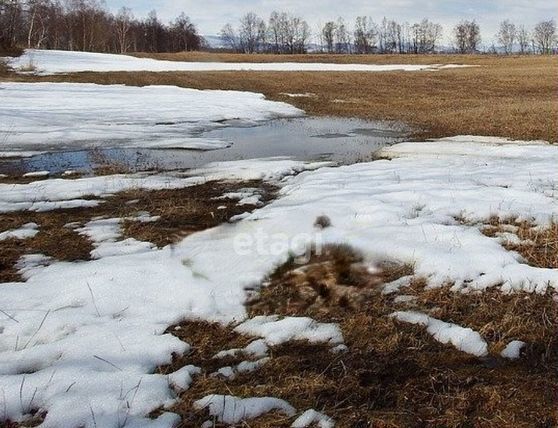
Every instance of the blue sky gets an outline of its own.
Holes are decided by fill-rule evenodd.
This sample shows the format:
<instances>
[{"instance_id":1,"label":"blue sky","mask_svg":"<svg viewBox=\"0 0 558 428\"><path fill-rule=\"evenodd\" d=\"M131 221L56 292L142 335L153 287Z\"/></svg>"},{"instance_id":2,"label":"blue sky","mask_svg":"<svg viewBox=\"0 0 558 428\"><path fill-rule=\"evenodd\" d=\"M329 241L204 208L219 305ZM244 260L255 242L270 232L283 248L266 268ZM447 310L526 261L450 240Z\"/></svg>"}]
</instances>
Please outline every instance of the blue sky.
<instances>
[{"instance_id":1,"label":"blue sky","mask_svg":"<svg viewBox=\"0 0 558 428\"><path fill-rule=\"evenodd\" d=\"M242 14L253 11L266 18L272 10L277 10L291 12L302 16L310 23L314 32L323 23L338 16L342 16L351 23L357 15L367 15L379 21L385 16L403 21L415 22L427 17L444 25L446 36L450 35L450 30L455 23L463 19L476 19L481 25L485 43L491 43L500 21L507 18L530 27L540 20L558 18L558 2L551 0L425 0L421 1L409 0L202 0L138 0L134 1L116 0L106 0L107 5L114 11L123 6L131 7L136 16L143 16L155 8L162 20L169 20L183 11L192 18L203 35L216 35L226 22L236 23Z\"/></svg>"}]
</instances>

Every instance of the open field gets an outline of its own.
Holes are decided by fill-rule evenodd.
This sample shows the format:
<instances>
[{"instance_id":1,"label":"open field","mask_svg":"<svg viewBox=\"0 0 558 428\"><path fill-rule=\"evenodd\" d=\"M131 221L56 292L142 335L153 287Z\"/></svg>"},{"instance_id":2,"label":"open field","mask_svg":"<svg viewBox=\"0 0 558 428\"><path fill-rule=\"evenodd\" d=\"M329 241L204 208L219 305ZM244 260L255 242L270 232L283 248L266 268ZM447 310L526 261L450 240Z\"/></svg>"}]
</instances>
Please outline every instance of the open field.
<instances>
[{"instance_id":1,"label":"open field","mask_svg":"<svg viewBox=\"0 0 558 428\"><path fill-rule=\"evenodd\" d=\"M181 52L177 53L131 53L130 55L142 58L151 58L161 60L195 62L239 62L258 63L281 62L360 64L445 64L480 65L495 61L510 60L528 57L512 55L508 56L455 54L383 54L357 55L312 53L301 55L291 54L244 54L209 52Z\"/></svg>"},{"instance_id":2,"label":"open field","mask_svg":"<svg viewBox=\"0 0 558 428\"><path fill-rule=\"evenodd\" d=\"M499 136L526 140L537 139L558 142L558 92L558 58L535 56L518 57L466 56L414 56L400 55L378 56L346 56L332 55L282 56L187 53L189 54L154 55L158 58L199 61L302 61L315 62L324 61L370 63L458 63L474 65L479 67L427 72L344 73L324 72L183 72L161 73L82 73L47 77L3 76L11 80L28 81L41 81L94 82L104 84L150 85L159 84L205 89L231 89L264 93L270 99L288 102L304 110L310 115L329 115L370 119L402 121L418 128L416 138L437 137L464 134ZM304 97L289 97L286 93L311 95Z\"/></svg>"}]
</instances>

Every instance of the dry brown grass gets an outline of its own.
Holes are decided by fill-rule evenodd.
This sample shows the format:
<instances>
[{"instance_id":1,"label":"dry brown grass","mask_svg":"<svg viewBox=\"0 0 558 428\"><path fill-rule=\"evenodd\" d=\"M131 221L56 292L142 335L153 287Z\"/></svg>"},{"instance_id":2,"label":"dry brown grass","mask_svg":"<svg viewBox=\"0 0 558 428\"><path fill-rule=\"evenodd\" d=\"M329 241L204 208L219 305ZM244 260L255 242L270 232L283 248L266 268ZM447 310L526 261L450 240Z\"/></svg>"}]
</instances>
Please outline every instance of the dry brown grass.
<instances>
[{"instance_id":1,"label":"dry brown grass","mask_svg":"<svg viewBox=\"0 0 558 428\"><path fill-rule=\"evenodd\" d=\"M15 57L20 56L23 52L22 48L16 47L5 47L0 45L0 77L8 77L12 72L11 68L7 65L7 61L6 61L1 57Z\"/></svg>"},{"instance_id":2,"label":"dry brown grass","mask_svg":"<svg viewBox=\"0 0 558 428\"><path fill-rule=\"evenodd\" d=\"M23 422L13 422L8 420L6 421L0 422L0 428L27 428L38 427L43 423L46 416L46 412L38 411L34 410L30 417Z\"/></svg>"},{"instance_id":3,"label":"dry brown grass","mask_svg":"<svg viewBox=\"0 0 558 428\"><path fill-rule=\"evenodd\" d=\"M88 260L92 246L88 239L71 229L64 226L68 223L78 221L89 221L92 215L88 211L81 209L73 210L60 210L44 213L21 212L0 214L0 231L8 230L17 228L29 222L36 222L39 226L39 232L35 237L23 240L11 239L3 241L0 247L0 283L5 282L20 281L21 277L15 266L19 259L26 254L41 254L62 261Z\"/></svg>"},{"instance_id":4,"label":"dry brown grass","mask_svg":"<svg viewBox=\"0 0 558 428\"><path fill-rule=\"evenodd\" d=\"M490 56L467 55L430 55L424 54L418 55L410 54L400 55L396 54L366 55L324 54L319 53L300 55L280 54L241 54L214 52L180 52L176 53L134 53L130 55L142 58L152 58L161 60L194 62L261 63L287 62L302 63L330 63L353 64L475 64ZM497 59L498 57L490 57Z\"/></svg>"},{"instance_id":5,"label":"dry brown grass","mask_svg":"<svg viewBox=\"0 0 558 428\"><path fill-rule=\"evenodd\" d=\"M502 136L518 139L542 139L558 143L558 58L537 56L396 56L341 56L315 55L290 57L284 56L241 56L226 54L174 54L173 59L235 61L313 61L375 63L465 63L480 67L432 72L341 73L321 72L274 72L184 72L162 73L84 73L42 78L27 76L11 76L17 80L46 80L138 85L163 84L204 89L228 89L261 92L271 99L289 102L305 110L309 115L329 115L370 119L403 121L418 128L417 138L470 134ZM288 98L284 93L315 93L315 97Z\"/></svg>"},{"instance_id":6,"label":"dry brown grass","mask_svg":"<svg viewBox=\"0 0 558 428\"><path fill-rule=\"evenodd\" d=\"M10 70L5 61L1 59L0 60L0 77L6 77L10 75Z\"/></svg>"},{"instance_id":7,"label":"dry brown grass","mask_svg":"<svg viewBox=\"0 0 558 428\"><path fill-rule=\"evenodd\" d=\"M199 426L207 417L206 412L192 410L193 401L211 393L241 396L272 396L285 399L300 411L310 408L321 410L335 419L340 427L550 427L558 424L558 364L556 328L558 324L558 311L550 296L518 294L504 295L497 291L489 291L482 294L454 294L447 289L425 290L423 281L417 280L404 293L417 297L413 304L396 304L392 296L382 295L377 285L409 272L409 268L394 265L369 275L359 268L360 257L345 247L331 249L302 267L288 264L277 270L259 296L248 307L250 315L274 314L304 316L340 324L349 352L333 354L327 346L296 342L273 347L270 354L272 359L255 372L242 374L229 381L208 375L220 366L211 358L217 351L245 345L249 339L233 333L231 327L184 322L179 330L168 330L193 346L193 354L176 360L171 369L193 362L203 368L203 374L196 378L190 390L181 393L179 402L171 410L181 415L184 427ZM388 314L408 307L429 313L434 316L477 329L489 343L490 357L479 359L437 342L420 327L397 323ZM529 343L520 360L511 361L498 357L502 347L512 339L523 339ZM277 414L269 414L241 426L268 427L288 427L293 420ZM344 305L335 295L342 290L351 296ZM221 366L241 362L242 358L225 361ZM315 284L317 273L322 285Z\"/></svg>"},{"instance_id":8,"label":"dry brown grass","mask_svg":"<svg viewBox=\"0 0 558 428\"><path fill-rule=\"evenodd\" d=\"M504 241L503 246L508 250L518 252L529 265L543 268L558 269L558 223L554 222L545 227L540 227L526 221L518 221L515 219L504 219L492 218L481 230L488 236L494 237L501 233L506 232L515 234L521 242L518 243L509 241Z\"/></svg>"},{"instance_id":9,"label":"dry brown grass","mask_svg":"<svg viewBox=\"0 0 558 428\"><path fill-rule=\"evenodd\" d=\"M117 217L121 218L134 217L143 212L160 217L158 221L144 223L133 220L125 220L122 224L123 237L147 241L161 247L176 242L191 233L213 227L227 221L233 216L255 209L253 205L237 205L237 200L229 199L214 199L228 192L234 192L247 187L258 188L264 203L268 201L274 196L275 188L259 181L246 182L211 182L182 189L153 191L130 190L104 199L104 203L94 208L83 208L56 210L39 213L25 211L19 212L0 214L0 231L15 229L29 222L36 222L39 226L39 233L33 238L24 240L10 239L2 242L0 246L0 283L22 280L15 266L23 254L43 254L56 260L65 261L88 260L93 248L89 240L72 229L64 226L70 223L84 224L94 217L102 216L110 218Z\"/></svg>"},{"instance_id":10,"label":"dry brown grass","mask_svg":"<svg viewBox=\"0 0 558 428\"><path fill-rule=\"evenodd\" d=\"M148 212L153 216L159 216L160 220L144 223L131 220L123 222L123 236L135 238L139 240L151 242L160 247L176 242L189 234L216 226L239 214L255 209L255 205L237 205L237 200L225 199L216 199L225 193L238 191L243 188L257 188L262 196L261 200L264 204L273 198L276 190L273 186L259 181L246 181L242 182L211 182L206 184L182 189L150 192L140 191L126 192L120 196L130 200L134 200L134 210L139 208Z\"/></svg>"}]
</instances>

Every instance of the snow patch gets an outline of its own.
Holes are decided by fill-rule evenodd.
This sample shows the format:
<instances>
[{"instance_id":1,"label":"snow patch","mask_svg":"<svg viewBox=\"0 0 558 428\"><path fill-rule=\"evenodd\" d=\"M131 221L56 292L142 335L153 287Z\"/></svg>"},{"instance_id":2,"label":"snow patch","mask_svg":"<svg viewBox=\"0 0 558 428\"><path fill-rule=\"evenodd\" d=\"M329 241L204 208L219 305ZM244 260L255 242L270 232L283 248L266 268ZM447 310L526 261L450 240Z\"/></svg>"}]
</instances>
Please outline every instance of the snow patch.
<instances>
[{"instance_id":1,"label":"snow patch","mask_svg":"<svg viewBox=\"0 0 558 428\"><path fill-rule=\"evenodd\" d=\"M137 87L121 85L104 85L73 83L29 83L1 82L0 86L3 101L0 105L0 135L7 135L3 144L4 154L10 156L34 155L38 151L75 148L80 150L96 147L115 147L165 149L186 149L205 150L220 149L230 146L230 142L197 136L201 131L219 128L226 126L224 122L232 120L248 125L275 118L298 117L303 115L302 111L286 103L269 101L261 94L247 92L187 89L174 86L153 86Z\"/></svg>"},{"instance_id":2,"label":"snow patch","mask_svg":"<svg viewBox=\"0 0 558 428\"><path fill-rule=\"evenodd\" d=\"M144 252L153 250L156 246L152 243L140 241L133 238L119 240L122 233L120 223L122 219L118 218L114 218L106 219L102 218L100 219L95 219L87 223L84 227L76 229L77 232L88 237L92 241L94 248L91 252L92 258L98 259L104 257L110 257Z\"/></svg>"},{"instance_id":3,"label":"snow patch","mask_svg":"<svg viewBox=\"0 0 558 428\"><path fill-rule=\"evenodd\" d=\"M431 317L423 313L412 311L396 312L390 315L399 321L424 326L434 339L444 344L450 343L459 350L478 357L485 356L488 354L488 349L487 344L482 338L479 333L469 328L465 328L452 323L448 323Z\"/></svg>"},{"instance_id":4,"label":"snow patch","mask_svg":"<svg viewBox=\"0 0 558 428\"><path fill-rule=\"evenodd\" d=\"M233 396L212 394L194 402L194 407L198 409L209 409L209 415L217 419L217 421L228 424L235 424L245 420L253 419L271 411L276 410L290 417L294 415L297 410L285 401L277 398L268 397L246 398L241 398Z\"/></svg>"},{"instance_id":5,"label":"snow patch","mask_svg":"<svg viewBox=\"0 0 558 428\"><path fill-rule=\"evenodd\" d=\"M284 95L290 98L309 98L314 97L317 95L314 93L280 93L280 95Z\"/></svg>"},{"instance_id":6,"label":"snow patch","mask_svg":"<svg viewBox=\"0 0 558 428\"><path fill-rule=\"evenodd\" d=\"M219 369L214 375L218 375L228 379L233 379L239 374L247 373L255 371L263 365L267 363L270 359L269 357L265 357L260 359L256 361L243 361L237 365L233 367L227 366Z\"/></svg>"},{"instance_id":7,"label":"snow patch","mask_svg":"<svg viewBox=\"0 0 558 428\"><path fill-rule=\"evenodd\" d=\"M21 239L19 240L25 239L32 238L39 232L37 224L32 222L24 225L17 229L0 232L0 242L8 239Z\"/></svg>"},{"instance_id":8,"label":"snow patch","mask_svg":"<svg viewBox=\"0 0 558 428\"><path fill-rule=\"evenodd\" d=\"M229 357L234 357L240 354L243 355L260 358L267 356L269 349L267 345L263 339L259 339L252 342L243 348L236 348L228 350L221 351L212 357L218 359Z\"/></svg>"},{"instance_id":9,"label":"snow patch","mask_svg":"<svg viewBox=\"0 0 558 428\"><path fill-rule=\"evenodd\" d=\"M172 373L168 375L169 382L176 392L180 392L188 389L193 381L193 376L201 373L201 368L191 365L187 366L183 367L177 371Z\"/></svg>"},{"instance_id":10,"label":"snow patch","mask_svg":"<svg viewBox=\"0 0 558 428\"><path fill-rule=\"evenodd\" d=\"M23 177L26 178L32 178L47 177L50 175L49 171L37 171L35 172L30 172L23 174Z\"/></svg>"},{"instance_id":11,"label":"snow patch","mask_svg":"<svg viewBox=\"0 0 558 428\"><path fill-rule=\"evenodd\" d=\"M334 428L335 424L334 420L326 415L313 409L307 410L292 423L291 428L305 428L310 426L316 424L318 428Z\"/></svg>"},{"instance_id":12,"label":"snow patch","mask_svg":"<svg viewBox=\"0 0 558 428\"><path fill-rule=\"evenodd\" d=\"M440 142L427 153L409 153L393 159L333 168L325 167L290 177L285 176L304 169L306 164L283 160L222 163L205 168L210 177L269 178L281 180L280 198L235 222L193 234L176 245L141 253L115 255L78 263L58 262L39 255L26 256L17 264L27 282L2 284L2 310L9 309L9 317L0 313L0 389L5 390L4 415L18 421L31 409L21 406L21 401L48 411L44 426L94 426L92 413L98 426L115 426L128 416L128 424L145 425L144 415L176 398L167 376L154 374L155 367L172 362L172 353L183 354L190 347L165 331L168 327L188 318L228 323L246 320L246 289L258 285L292 255L298 256L318 240L314 220L326 212L333 226L319 231L321 243L347 243L363 254L366 261L391 260L413 265L416 275L424 278L432 287L451 283L458 290L480 290L501 285L504 292L519 290L544 293L548 288L558 288L558 271L525 266L495 240L484 236L477 226L492 215L507 217L518 215L542 227L558 217L558 191L557 147L541 144L496 144L454 141L453 154L441 155L450 142ZM206 182L206 176L160 175L122 175L71 180L52 179L26 184L0 185L0 209L12 210L98 202L84 200L85 196L101 197L129 188L147 189L172 188ZM307 318L262 317L239 325L271 345L287 340L321 340L338 346L342 341L341 331L335 324L320 324ZM438 339L483 356L487 345L476 332L420 314L401 316L428 328ZM272 237L301 238L298 245L290 244L282 250L238 254L233 243L240 233L253 236L260 232ZM238 398L227 401L227 409L239 408ZM458 215L475 224L462 224L454 219ZM409 216L418 205L422 209Z\"/></svg>"},{"instance_id":13,"label":"snow patch","mask_svg":"<svg viewBox=\"0 0 558 428\"><path fill-rule=\"evenodd\" d=\"M0 151L0 158L26 158L35 156L44 153L40 151L27 151L11 150L9 151ZM7 139L9 137L5 137L7 141Z\"/></svg>"},{"instance_id":14,"label":"snow patch","mask_svg":"<svg viewBox=\"0 0 558 428\"><path fill-rule=\"evenodd\" d=\"M520 358L521 352L521 351L526 345L526 343L522 341L516 340L514 340L509 343L501 353L501 356L505 358L512 359L516 359Z\"/></svg>"},{"instance_id":15,"label":"snow patch","mask_svg":"<svg viewBox=\"0 0 558 428\"><path fill-rule=\"evenodd\" d=\"M317 343L322 342L336 345L343 342L343 337L340 329L337 324L329 323L320 323L310 318L304 317L286 317L281 319L279 316L257 316L244 322L233 329L239 333L249 335L263 337L268 345L277 345L294 340L307 340L312 343Z\"/></svg>"},{"instance_id":16,"label":"snow patch","mask_svg":"<svg viewBox=\"0 0 558 428\"><path fill-rule=\"evenodd\" d=\"M389 64L385 65L363 64L306 63L291 62L255 63L192 62L171 61L140 58L124 55L69 51L45 50L28 49L20 57L10 59L9 65L15 69L25 69L30 62L35 65L38 74L48 75L52 74L90 71L99 72L122 71L150 71L154 72L173 71L333 71L337 72L348 71L360 71L367 72L440 70L450 68L459 68L468 66L450 64L444 65L434 64L430 65L408 64Z\"/></svg>"}]
</instances>

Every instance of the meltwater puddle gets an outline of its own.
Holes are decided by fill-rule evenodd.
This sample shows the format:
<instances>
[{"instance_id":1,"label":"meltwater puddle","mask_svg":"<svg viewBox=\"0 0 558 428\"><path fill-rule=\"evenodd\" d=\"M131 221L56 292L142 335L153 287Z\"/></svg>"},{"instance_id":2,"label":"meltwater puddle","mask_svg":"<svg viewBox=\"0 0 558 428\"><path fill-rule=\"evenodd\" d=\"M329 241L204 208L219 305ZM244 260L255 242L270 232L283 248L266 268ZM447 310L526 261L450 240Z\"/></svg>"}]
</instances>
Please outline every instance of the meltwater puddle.
<instances>
[{"instance_id":1,"label":"meltwater puddle","mask_svg":"<svg viewBox=\"0 0 558 428\"><path fill-rule=\"evenodd\" d=\"M211 162L273 157L288 157L298 160L310 161L315 160L330 160L340 164L350 164L370 160L378 150L385 146L399 142L410 133L410 129L402 124L329 117L304 117L304 118L272 120L261 125L248 127L226 127L211 131L201 133L200 136L228 141L232 143L231 147L209 151L202 151L177 149L105 148L101 145L95 149L45 152L28 158L0 159L0 174L16 175L37 171L48 171L52 174L59 174L69 170L90 174L94 169L114 164L133 171L186 169L199 167ZM103 146L110 146L109 141Z\"/></svg>"}]
</instances>

